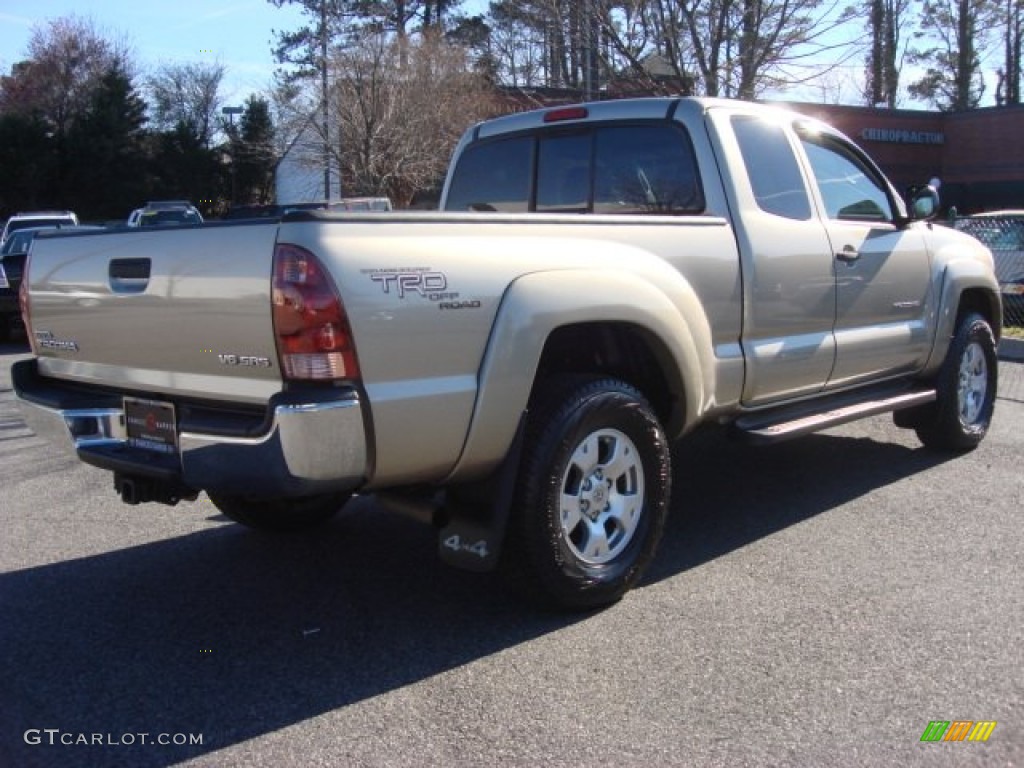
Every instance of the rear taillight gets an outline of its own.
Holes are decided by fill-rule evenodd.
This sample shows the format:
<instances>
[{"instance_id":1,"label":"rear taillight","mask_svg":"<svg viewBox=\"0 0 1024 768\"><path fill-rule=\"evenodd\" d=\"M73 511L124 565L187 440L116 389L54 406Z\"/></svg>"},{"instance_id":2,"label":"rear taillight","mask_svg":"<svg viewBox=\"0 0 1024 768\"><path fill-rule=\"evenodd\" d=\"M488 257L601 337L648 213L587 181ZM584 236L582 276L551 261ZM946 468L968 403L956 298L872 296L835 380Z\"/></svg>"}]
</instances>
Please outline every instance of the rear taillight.
<instances>
[{"instance_id":1,"label":"rear taillight","mask_svg":"<svg viewBox=\"0 0 1024 768\"><path fill-rule=\"evenodd\" d=\"M35 341L30 322L29 301L28 287L29 283L30 263L30 256L27 256L22 272L21 281L18 294L19 307L26 335L33 354L38 354Z\"/></svg>"},{"instance_id":2,"label":"rear taillight","mask_svg":"<svg viewBox=\"0 0 1024 768\"><path fill-rule=\"evenodd\" d=\"M305 249L290 244L277 244L274 255L272 293L274 326L279 360L285 378L293 380L318 380L355 379L359 377L358 363L350 326L338 292L329 275L317 258Z\"/></svg>"}]
</instances>

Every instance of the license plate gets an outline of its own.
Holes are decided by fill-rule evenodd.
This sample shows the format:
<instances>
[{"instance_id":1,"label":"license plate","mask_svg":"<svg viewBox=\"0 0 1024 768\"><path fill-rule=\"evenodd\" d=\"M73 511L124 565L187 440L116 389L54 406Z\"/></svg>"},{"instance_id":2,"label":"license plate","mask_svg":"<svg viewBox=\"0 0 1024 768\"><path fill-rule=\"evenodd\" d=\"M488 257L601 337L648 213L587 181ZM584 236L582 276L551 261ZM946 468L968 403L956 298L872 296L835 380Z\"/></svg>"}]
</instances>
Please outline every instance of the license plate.
<instances>
[{"instance_id":1,"label":"license plate","mask_svg":"<svg viewBox=\"0 0 1024 768\"><path fill-rule=\"evenodd\" d=\"M129 444L135 447L165 453L175 453L177 448L176 425L174 407L171 403L133 398L124 398L124 409L126 420L126 431Z\"/></svg>"}]
</instances>

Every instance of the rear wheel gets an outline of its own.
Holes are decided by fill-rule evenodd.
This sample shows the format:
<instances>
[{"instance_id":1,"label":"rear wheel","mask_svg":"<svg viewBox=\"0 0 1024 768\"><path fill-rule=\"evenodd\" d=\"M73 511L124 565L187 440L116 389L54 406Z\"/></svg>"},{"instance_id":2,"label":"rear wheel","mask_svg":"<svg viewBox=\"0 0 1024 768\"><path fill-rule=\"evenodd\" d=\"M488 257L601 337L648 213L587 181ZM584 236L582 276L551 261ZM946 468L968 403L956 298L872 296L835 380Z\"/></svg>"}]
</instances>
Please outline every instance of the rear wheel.
<instances>
[{"instance_id":1,"label":"rear wheel","mask_svg":"<svg viewBox=\"0 0 1024 768\"><path fill-rule=\"evenodd\" d=\"M222 513L233 521L254 529L281 532L306 530L323 524L337 513L350 497L347 492L290 499L274 499L270 500L229 495L209 494L211 500Z\"/></svg>"},{"instance_id":2,"label":"rear wheel","mask_svg":"<svg viewBox=\"0 0 1024 768\"><path fill-rule=\"evenodd\" d=\"M942 450L964 451L976 448L987 432L994 408L997 386L997 357L994 336L988 322L979 314L971 313L964 316L960 321L944 362L936 380L937 401L934 406L924 411L915 427L918 436L927 447Z\"/></svg>"},{"instance_id":3,"label":"rear wheel","mask_svg":"<svg viewBox=\"0 0 1024 768\"><path fill-rule=\"evenodd\" d=\"M545 386L531 410L523 459L513 509L506 567L530 596L557 607L578 609L603 606L614 602L638 582L654 554L664 528L670 490L669 449L660 424L642 395L629 385L614 379L573 378Z\"/></svg>"}]
</instances>

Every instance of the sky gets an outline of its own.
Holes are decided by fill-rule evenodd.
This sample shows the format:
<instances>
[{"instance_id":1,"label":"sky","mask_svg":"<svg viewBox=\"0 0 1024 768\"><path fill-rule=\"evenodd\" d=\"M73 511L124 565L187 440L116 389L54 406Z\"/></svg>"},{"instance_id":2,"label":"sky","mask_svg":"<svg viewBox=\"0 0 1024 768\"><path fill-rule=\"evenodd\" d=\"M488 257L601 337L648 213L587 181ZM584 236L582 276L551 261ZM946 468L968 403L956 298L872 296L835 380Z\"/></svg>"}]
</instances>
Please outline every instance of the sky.
<instances>
[{"instance_id":1,"label":"sky","mask_svg":"<svg viewBox=\"0 0 1024 768\"><path fill-rule=\"evenodd\" d=\"M276 9L268 0L0 0L0 73L8 73L12 64L24 58L33 26L44 26L48 20L73 15L89 19L103 36L127 41L143 78L165 62L219 61L227 67L221 91L224 105L241 105L250 94L268 91L276 65L271 50L274 31L293 31L306 23L299 5L291 4ZM785 93L768 94L769 98L788 98L797 100L859 103L858 80L864 67L858 58L822 78L817 84L788 89ZM988 72L985 104L991 104L995 86L995 79ZM482 0L467 0L462 6L467 10L478 10L487 4ZM902 107L921 108L925 105L911 103L904 94ZM862 28L836 30L845 35L863 33ZM915 77L908 69L902 79L904 86Z\"/></svg>"},{"instance_id":2,"label":"sky","mask_svg":"<svg viewBox=\"0 0 1024 768\"><path fill-rule=\"evenodd\" d=\"M0 0L0 72L7 74L12 64L24 58L33 27L46 25L48 20L74 15L91 20L99 33L109 39L124 39L134 54L134 60L143 74L153 71L162 63L219 62L227 67L221 90L225 104L241 104L248 95L268 90L276 65L271 50L274 30L291 31L303 25L304 20L298 5L287 5L279 9L266 0Z\"/></svg>"},{"instance_id":3,"label":"sky","mask_svg":"<svg viewBox=\"0 0 1024 768\"><path fill-rule=\"evenodd\" d=\"M135 54L135 61L144 76L164 62L219 61L227 67L221 91L225 104L241 104L249 94L268 90L276 67L271 50L274 30L292 31L304 25L305 19L298 5L290 4L277 9L267 0L0 0L0 72L7 74L12 64L24 57L33 26L46 24L47 20L72 15L91 19L99 32L110 39L125 38ZM787 93L772 96L802 100L829 100L819 87L790 88ZM485 0L465 0L462 7L468 12L479 12L487 6ZM864 31L844 29L829 34L860 34ZM853 93L847 84L842 95L848 100ZM843 72L838 69L829 81L839 80ZM852 68L862 68L858 61Z\"/></svg>"}]
</instances>

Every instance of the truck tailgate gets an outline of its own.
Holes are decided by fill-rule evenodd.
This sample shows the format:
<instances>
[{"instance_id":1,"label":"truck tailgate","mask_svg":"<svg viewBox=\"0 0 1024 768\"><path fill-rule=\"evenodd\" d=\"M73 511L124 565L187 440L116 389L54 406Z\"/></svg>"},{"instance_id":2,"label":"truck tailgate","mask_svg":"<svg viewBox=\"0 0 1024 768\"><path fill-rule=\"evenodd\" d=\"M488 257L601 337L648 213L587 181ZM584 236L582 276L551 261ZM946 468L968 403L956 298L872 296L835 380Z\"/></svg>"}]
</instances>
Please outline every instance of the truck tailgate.
<instances>
[{"instance_id":1,"label":"truck tailgate","mask_svg":"<svg viewBox=\"0 0 1024 768\"><path fill-rule=\"evenodd\" d=\"M126 390L213 399L263 403L281 387L272 321L271 292L272 261L277 223L204 226L200 228L116 231L36 238L27 270L32 338L42 374Z\"/></svg>"}]
</instances>

